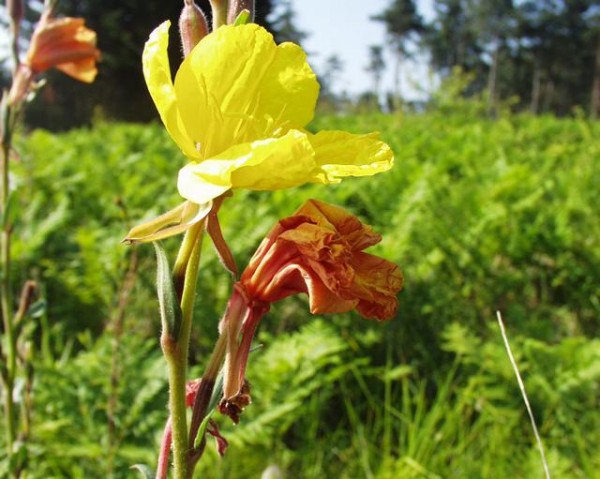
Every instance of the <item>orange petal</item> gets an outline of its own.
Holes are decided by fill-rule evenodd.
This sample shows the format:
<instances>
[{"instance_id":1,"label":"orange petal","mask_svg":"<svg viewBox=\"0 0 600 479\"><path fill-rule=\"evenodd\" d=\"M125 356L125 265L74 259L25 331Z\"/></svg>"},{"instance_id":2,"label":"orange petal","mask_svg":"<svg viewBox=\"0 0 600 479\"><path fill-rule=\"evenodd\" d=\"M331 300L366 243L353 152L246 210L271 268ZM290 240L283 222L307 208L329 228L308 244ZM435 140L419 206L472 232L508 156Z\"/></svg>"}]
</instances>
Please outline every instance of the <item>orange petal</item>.
<instances>
[{"instance_id":1,"label":"orange petal","mask_svg":"<svg viewBox=\"0 0 600 479\"><path fill-rule=\"evenodd\" d=\"M347 241L353 250L362 250L381 241L381 236L373 231L370 226L363 224L358 218L342 208L312 199L306 202L296 213L296 215L306 215L313 219L320 225L328 225Z\"/></svg>"},{"instance_id":2,"label":"orange petal","mask_svg":"<svg viewBox=\"0 0 600 479\"><path fill-rule=\"evenodd\" d=\"M100 52L96 47L96 36L95 32L85 27L83 19L79 18L72 18L50 19L44 16L35 29L27 55L26 62L34 73L39 73L53 67L58 69L80 81L89 82L93 81L97 72L95 65L100 56Z\"/></svg>"},{"instance_id":3,"label":"orange petal","mask_svg":"<svg viewBox=\"0 0 600 479\"><path fill-rule=\"evenodd\" d=\"M395 316L398 305L397 293L403 288L403 276L398 266L386 260L376 256L361 252L354 254L353 267L356 274L352 288L347 292L348 296L360 299L357 309L360 314L369 319L386 320Z\"/></svg>"}]
</instances>

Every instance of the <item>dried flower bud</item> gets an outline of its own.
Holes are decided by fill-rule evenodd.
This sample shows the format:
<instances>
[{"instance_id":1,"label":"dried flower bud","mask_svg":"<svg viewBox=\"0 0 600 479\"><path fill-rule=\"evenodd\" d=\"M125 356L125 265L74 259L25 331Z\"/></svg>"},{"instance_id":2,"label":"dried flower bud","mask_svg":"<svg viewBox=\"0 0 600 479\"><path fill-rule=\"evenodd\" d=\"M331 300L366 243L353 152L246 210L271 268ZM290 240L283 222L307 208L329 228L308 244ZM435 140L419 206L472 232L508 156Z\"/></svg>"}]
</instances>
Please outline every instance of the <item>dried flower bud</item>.
<instances>
[{"instance_id":1,"label":"dried flower bud","mask_svg":"<svg viewBox=\"0 0 600 479\"><path fill-rule=\"evenodd\" d=\"M6 5L7 10L11 19L14 24L19 24L22 20L24 16L24 0L7 0Z\"/></svg>"},{"instance_id":2,"label":"dried flower bud","mask_svg":"<svg viewBox=\"0 0 600 479\"><path fill-rule=\"evenodd\" d=\"M309 200L292 216L279 221L267 236L243 273L240 281L249 297L255 300L271 303L291 295L303 292L308 295L311 313L316 314L345 312L355 309L366 319L385 320L395 317L398 301L396 297L404 282L400 269L393 263L362 251L381 241L381 236L343 209L317 200Z\"/></svg>"},{"instance_id":3,"label":"dried flower bud","mask_svg":"<svg viewBox=\"0 0 600 479\"><path fill-rule=\"evenodd\" d=\"M208 26L205 15L199 7L191 0L186 0L179 19L179 27L184 57L188 55L195 46L199 43L202 38L208 34Z\"/></svg>"},{"instance_id":4,"label":"dried flower bud","mask_svg":"<svg viewBox=\"0 0 600 479\"><path fill-rule=\"evenodd\" d=\"M271 303L295 294L304 293L308 295L310 310L312 314L337 313L355 310L366 319L389 320L395 316L398 305L397 294L403 287L403 276L398 266L382 258L363 252L368 248L378 243L382 237L357 218L341 208L316 200L309 200L293 215L279 221L263 240L235 287L218 330L227 343L223 382L223 397L217 409L238 424L240 414L250 402L250 389L244 375L253 338L258 324L269 309Z\"/></svg>"},{"instance_id":5,"label":"dried flower bud","mask_svg":"<svg viewBox=\"0 0 600 479\"><path fill-rule=\"evenodd\" d=\"M227 21L228 24L233 24L241 13L246 10L250 13L250 17L248 23L253 22L254 16L254 0L232 0L229 5Z\"/></svg>"}]
</instances>

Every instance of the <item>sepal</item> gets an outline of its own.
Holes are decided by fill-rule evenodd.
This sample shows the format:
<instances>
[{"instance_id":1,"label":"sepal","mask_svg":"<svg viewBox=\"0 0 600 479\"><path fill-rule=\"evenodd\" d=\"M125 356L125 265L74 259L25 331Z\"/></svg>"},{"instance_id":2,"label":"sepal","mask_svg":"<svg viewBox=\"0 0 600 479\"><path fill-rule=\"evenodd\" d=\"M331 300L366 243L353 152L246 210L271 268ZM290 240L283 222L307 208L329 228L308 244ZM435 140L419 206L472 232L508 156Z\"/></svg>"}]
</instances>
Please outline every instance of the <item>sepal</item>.
<instances>
[{"instance_id":1,"label":"sepal","mask_svg":"<svg viewBox=\"0 0 600 479\"><path fill-rule=\"evenodd\" d=\"M212 201L202 204L198 204L186 201L175 208L155 218L140 225L133 227L122 241L123 243L128 244L146 243L164 239L184 232L191 227L204 219L209 213L212 207Z\"/></svg>"}]
</instances>

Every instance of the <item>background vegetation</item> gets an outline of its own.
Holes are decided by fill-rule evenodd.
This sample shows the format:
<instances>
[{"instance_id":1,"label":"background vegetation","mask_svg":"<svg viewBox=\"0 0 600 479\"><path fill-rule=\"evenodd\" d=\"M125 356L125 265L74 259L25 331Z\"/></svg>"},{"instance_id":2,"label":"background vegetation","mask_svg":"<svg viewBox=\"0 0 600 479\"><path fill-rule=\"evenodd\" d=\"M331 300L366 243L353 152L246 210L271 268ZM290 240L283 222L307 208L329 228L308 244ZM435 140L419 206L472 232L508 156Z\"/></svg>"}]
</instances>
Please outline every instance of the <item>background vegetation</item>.
<instances>
[{"instance_id":1,"label":"background vegetation","mask_svg":"<svg viewBox=\"0 0 600 479\"><path fill-rule=\"evenodd\" d=\"M269 467L291 478L461 478L542 477L542 469L522 400L496 325L495 312L501 310L526 384L555 478L600 478L600 340L600 225L596 206L600 203L600 123L592 121L600 105L600 39L598 6L590 0L497 1L477 2L466 0L434 0L435 18L425 23L412 0L397 0L373 19L385 24L399 71L411 55L428 54L435 71L446 79L442 88L413 115L397 92L379 92L377 78L386 67L382 46L371 47L374 88L361 99L341 99L333 86L343 66L332 57L322 75L323 109L351 114L322 116L312 127L366 132L379 129L397 154L395 170L374 178L349 180L330 189L314 186L272 194L237 192L223 209L220 220L242 267L273 223L312 196L346 206L385 236L376 251L402 266L407 281L397 319L383 324L370 323L353 315L311 318L301 297L280 302L262 323L248 373L255 399L236 428L219 419L231 451L221 460L211 448L197 477L254 479ZM20 133L11 181L17 193L13 272L15 286L33 278L41 289L23 322L19 353L33 365L15 389L19 406L33 407L27 444L30 478L135 478L134 463L153 464L166 416L166 379L159 348L153 248L121 246L120 241L131 225L161 213L179 202L173 178L185 160L160 125L125 123L149 121L155 114L142 81L139 55L149 31L168 15L174 21L180 8L139 1L107 2L62 0L63 13L83 16L97 30L104 60L98 82L84 91L67 78L54 77L27 110L27 130ZM217 334L216 326L230 292L230 281L210 247L205 247L190 362L197 376ZM280 39L304 40L306 33L296 29L291 2L261 0L259 16ZM61 130L87 125L58 135L34 127ZM168 240L164 246L174 253L178 240ZM379 112L382 97L387 96L386 116ZM7 465L0 455L0 478Z\"/></svg>"},{"instance_id":2,"label":"background vegetation","mask_svg":"<svg viewBox=\"0 0 600 479\"><path fill-rule=\"evenodd\" d=\"M311 318L302 299L282 301L268 316L257 337L262 347L252 354L249 372L255 399L236 428L219 419L231 446L223 460L211 451L197 477L253 478L273 464L289 477L404 478L541 477L542 469L523 404L495 320L496 309L503 314L548 452L551 471L559 478L599 477L600 344L598 340L600 304L600 229L596 205L600 203L599 183L600 125L580 117L561 119L504 113L495 121L485 117L486 104L440 93L435 111L421 115L371 115L321 118L314 127L363 131L379 130L396 152L396 165L392 172L369 179L352 179L330 189L314 186L271 194L239 192L223 207L222 224L239 263L243 266L275 220L294 211L305 198L316 197L346 206L385 235L378 252L401 265L407 281L397 319L379 325L352 316ZM151 247L128 248L118 243L132 223L165 210L178 202L173 179L184 159L159 125L97 123L90 129L55 135L39 130L23 138L14 177L20 195L19 228L15 233L15 281L33 277L44 289L43 299L26 322L34 340L34 382L30 453L31 478L135 477L129 466L142 462L153 465L166 413L166 382L157 339L159 323L154 292L154 260ZM230 281L210 247L205 248L191 361L197 375L216 335L216 325L229 294Z\"/></svg>"}]
</instances>

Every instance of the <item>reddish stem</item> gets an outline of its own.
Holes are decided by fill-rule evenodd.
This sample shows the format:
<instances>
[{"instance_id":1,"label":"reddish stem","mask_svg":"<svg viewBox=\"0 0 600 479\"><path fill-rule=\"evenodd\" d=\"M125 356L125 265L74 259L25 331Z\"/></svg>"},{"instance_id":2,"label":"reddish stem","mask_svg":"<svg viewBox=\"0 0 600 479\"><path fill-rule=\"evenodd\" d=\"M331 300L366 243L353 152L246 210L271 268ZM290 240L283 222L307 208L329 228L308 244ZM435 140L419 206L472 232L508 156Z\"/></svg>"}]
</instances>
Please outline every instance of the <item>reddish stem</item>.
<instances>
[{"instance_id":1,"label":"reddish stem","mask_svg":"<svg viewBox=\"0 0 600 479\"><path fill-rule=\"evenodd\" d=\"M166 423L161 443L157 469L156 475L156 479L167 479L168 475L169 463L169 458L172 442L172 432L171 419L169 418Z\"/></svg>"}]
</instances>

